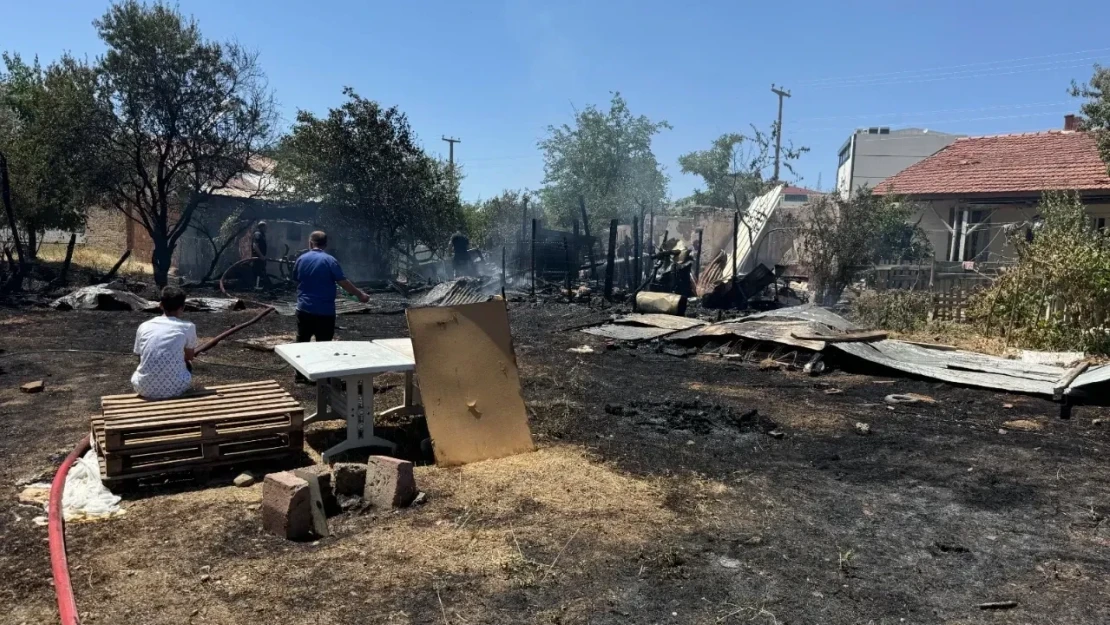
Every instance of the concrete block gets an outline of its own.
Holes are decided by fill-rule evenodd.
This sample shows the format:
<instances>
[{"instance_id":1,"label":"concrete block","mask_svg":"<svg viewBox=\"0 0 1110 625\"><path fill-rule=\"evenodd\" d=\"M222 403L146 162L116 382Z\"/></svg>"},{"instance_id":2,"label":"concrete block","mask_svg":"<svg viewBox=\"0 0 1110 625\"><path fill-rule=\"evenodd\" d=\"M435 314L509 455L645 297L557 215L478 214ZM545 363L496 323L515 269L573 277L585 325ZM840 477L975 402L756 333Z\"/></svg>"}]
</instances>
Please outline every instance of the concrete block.
<instances>
[{"instance_id":1,"label":"concrete block","mask_svg":"<svg viewBox=\"0 0 1110 625\"><path fill-rule=\"evenodd\" d=\"M311 483L315 480L319 487L326 514L330 516L340 512L337 502L333 484L334 481L331 468L326 465L315 465L295 470L294 474Z\"/></svg>"},{"instance_id":2,"label":"concrete block","mask_svg":"<svg viewBox=\"0 0 1110 625\"><path fill-rule=\"evenodd\" d=\"M329 533L326 518L326 513L323 498L323 491L320 486L321 478L320 474L309 469L297 469L293 471L295 476L304 480L309 485L310 497L310 506L314 534L319 537L327 537Z\"/></svg>"},{"instance_id":3,"label":"concrete block","mask_svg":"<svg viewBox=\"0 0 1110 625\"><path fill-rule=\"evenodd\" d=\"M382 509L408 506L417 495L417 491L411 462L385 456L371 456L368 460L363 498L373 506Z\"/></svg>"},{"instance_id":4,"label":"concrete block","mask_svg":"<svg viewBox=\"0 0 1110 625\"><path fill-rule=\"evenodd\" d=\"M307 482L290 472L280 472L266 475L263 484L262 519L264 530L287 539L302 539L309 535L313 526L311 503L311 491Z\"/></svg>"},{"instance_id":5,"label":"concrete block","mask_svg":"<svg viewBox=\"0 0 1110 625\"><path fill-rule=\"evenodd\" d=\"M40 380L21 385L20 390L25 393L41 393L44 389L44 381Z\"/></svg>"},{"instance_id":6,"label":"concrete block","mask_svg":"<svg viewBox=\"0 0 1110 625\"><path fill-rule=\"evenodd\" d=\"M358 463L339 463L334 466L333 475L334 492L336 496L363 496L366 474L366 465Z\"/></svg>"}]
</instances>

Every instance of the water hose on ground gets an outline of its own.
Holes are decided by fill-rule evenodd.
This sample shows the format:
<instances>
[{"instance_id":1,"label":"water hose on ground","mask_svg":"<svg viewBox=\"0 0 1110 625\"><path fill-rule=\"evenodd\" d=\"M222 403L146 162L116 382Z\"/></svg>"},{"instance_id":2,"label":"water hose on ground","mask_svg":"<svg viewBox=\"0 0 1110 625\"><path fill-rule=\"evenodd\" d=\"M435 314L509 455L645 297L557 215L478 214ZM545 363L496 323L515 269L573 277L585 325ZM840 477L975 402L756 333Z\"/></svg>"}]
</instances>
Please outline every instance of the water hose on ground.
<instances>
[{"instance_id":1,"label":"water hose on ground","mask_svg":"<svg viewBox=\"0 0 1110 625\"><path fill-rule=\"evenodd\" d=\"M272 306L266 306L261 312L251 319L246 322L235 326L221 333L196 349L194 354L198 356L204 352L214 347L221 341L231 335L257 322L275 310Z\"/></svg>"},{"instance_id":2,"label":"water hose on ground","mask_svg":"<svg viewBox=\"0 0 1110 625\"><path fill-rule=\"evenodd\" d=\"M79 619L69 574L65 543L64 515L62 509L63 493L68 472L77 459L84 455L90 449L90 438L87 434L63 461L56 473L51 487L48 508L48 535L51 566L61 625L79 625ZM267 307L250 320L227 330L207 342L196 350L197 355L210 349L227 337L257 322L270 313L274 311L274 307Z\"/></svg>"},{"instance_id":3,"label":"water hose on ground","mask_svg":"<svg viewBox=\"0 0 1110 625\"><path fill-rule=\"evenodd\" d=\"M51 486L48 510L48 535L51 566L61 625L79 625L79 618L69 574L65 544L64 517L62 510L63 492L68 472L76 460L86 453L90 446L90 438L87 434L76 446L64 460L57 471Z\"/></svg>"},{"instance_id":4,"label":"water hose on ground","mask_svg":"<svg viewBox=\"0 0 1110 625\"><path fill-rule=\"evenodd\" d=\"M248 263L252 263L260 259L254 257L250 257L236 262L231 265L224 271L219 280L219 286L220 290L225 296L230 297L225 288L224 281L229 272L236 267ZM285 265L283 264L289 264L292 262L285 259L265 259L266 261L278 263L280 267Z\"/></svg>"}]
</instances>

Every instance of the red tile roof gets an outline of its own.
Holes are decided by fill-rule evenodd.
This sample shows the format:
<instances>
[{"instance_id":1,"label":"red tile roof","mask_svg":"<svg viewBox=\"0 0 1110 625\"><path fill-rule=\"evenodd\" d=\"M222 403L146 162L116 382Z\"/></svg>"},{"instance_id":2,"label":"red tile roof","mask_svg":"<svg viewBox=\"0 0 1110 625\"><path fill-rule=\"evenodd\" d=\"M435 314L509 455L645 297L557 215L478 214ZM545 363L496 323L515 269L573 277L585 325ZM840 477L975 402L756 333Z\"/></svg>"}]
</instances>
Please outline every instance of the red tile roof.
<instances>
[{"instance_id":1,"label":"red tile roof","mask_svg":"<svg viewBox=\"0 0 1110 625\"><path fill-rule=\"evenodd\" d=\"M818 191L811 190L800 187L787 185L783 190L783 194L812 195L823 195L823 193Z\"/></svg>"},{"instance_id":2,"label":"red tile roof","mask_svg":"<svg viewBox=\"0 0 1110 625\"><path fill-rule=\"evenodd\" d=\"M1065 131L1049 131L1036 133L961 138L935 154L911 166L881 183L874 189L877 194L892 193L915 196L931 195L988 194L1038 192L1050 190L1110 191L1110 178L1107 163L1101 160L1095 137L1088 133Z\"/></svg>"}]
</instances>

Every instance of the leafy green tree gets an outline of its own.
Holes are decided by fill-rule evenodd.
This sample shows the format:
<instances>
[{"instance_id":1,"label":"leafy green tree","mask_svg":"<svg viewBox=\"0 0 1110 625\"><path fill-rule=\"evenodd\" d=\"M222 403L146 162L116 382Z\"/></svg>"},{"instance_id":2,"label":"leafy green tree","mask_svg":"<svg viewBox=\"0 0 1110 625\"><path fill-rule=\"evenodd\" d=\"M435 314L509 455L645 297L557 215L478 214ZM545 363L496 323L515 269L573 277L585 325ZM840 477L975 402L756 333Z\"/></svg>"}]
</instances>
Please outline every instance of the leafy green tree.
<instances>
[{"instance_id":1,"label":"leafy green tree","mask_svg":"<svg viewBox=\"0 0 1110 625\"><path fill-rule=\"evenodd\" d=\"M1081 85L1073 82L1071 89L1071 94L1076 97L1081 97L1087 99L1081 108L1084 129L1097 133L1102 157L1108 164L1108 170L1110 170L1110 67L1102 67L1096 65L1094 74L1087 84Z\"/></svg>"},{"instance_id":2,"label":"leafy green tree","mask_svg":"<svg viewBox=\"0 0 1110 625\"><path fill-rule=\"evenodd\" d=\"M821 195L806 205L812 215L798 225L802 245L801 258L809 273L811 290L817 303L828 306L835 305L843 292L865 269L882 261L911 260L925 258L933 253L923 232L909 220L916 210L914 206L896 197L874 195L869 189L863 191L847 200L836 194Z\"/></svg>"},{"instance_id":3,"label":"leafy green tree","mask_svg":"<svg viewBox=\"0 0 1110 625\"><path fill-rule=\"evenodd\" d=\"M528 191L506 190L496 197L471 203L464 204L463 209L467 232L472 242L485 250L512 244L521 239L522 227L526 233L528 226L524 216L526 209L529 215L542 213L542 207L536 199L530 196Z\"/></svg>"},{"instance_id":4,"label":"leafy green tree","mask_svg":"<svg viewBox=\"0 0 1110 625\"><path fill-rule=\"evenodd\" d=\"M538 144L544 154L545 179L541 195L548 216L557 224L565 226L581 216L580 204L584 202L591 221L598 223L615 218L627 221L643 210L662 206L666 199L668 178L652 151L651 142L654 135L671 127L666 121L654 122L645 116L634 116L619 93L614 93L608 111L603 111L592 105L576 113L574 125L549 126L547 137Z\"/></svg>"},{"instance_id":5,"label":"leafy green tree","mask_svg":"<svg viewBox=\"0 0 1110 625\"><path fill-rule=\"evenodd\" d=\"M678 158L682 173L700 176L705 184L705 189L696 189L690 197L684 199L680 204L695 204L739 211L744 211L756 197L766 192L776 183L769 172L773 167L777 124L773 124L770 132L762 131L753 125L748 134L736 133L724 134L715 140L709 149L687 153ZM782 168L793 176L797 174L792 165L808 148L795 148L791 143L782 147L780 160Z\"/></svg>"},{"instance_id":6,"label":"leafy green tree","mask_svg":"<svg viewBox=\"0 0 1110 625\"><path fill-rule=\"evenodd\" d=\"M152 262L156 284L165 285L177 242L185 234L198 207L244 173L254 171L257 157L271 141L276 108L255 55L234 43L219 43L204 39L196 22L165 3L146 6L134 0L127 0L112 6L94 25L109 50L97 63L99 96L110 105L111 124L99 145L118 174L102 193L102 206L118 209L145 229L153 242Z\"/></svg>"},{"instance_id":7,"label":"leafy green tree","mask_svg":"<svg viewBox=\"0 0 1110 625\"><path fill-rule=\"evenodd\" d=\"M95 201L96 189L111 176L108 167L95 147L97 137L108 125L107 107L96 99L95 69L66 55L43 70L37 60L29 65L17 55L3 54L5 71L0 72L0 148L9 159L13 209L29 258L33 259L37 252L40 234L47 229L75 230L83 224L86 208Z\"/></svg>"},{"instance_id":8,"label":"leafy green tree","mask_svg":"<svg viewBox=\"0 0 1110 625\"><path fill-rule=\"evenodd\" d=\"M452 232L463 225L456 183L457 173L450 170L448 165L427 155L421 147L404 114L396 107L383 108L377 102L360 97L351 88L345 88L347 101L321 118L301 110L291 132L281 143L278 158L278 176L294 189L297 198L318 201L336 209L340 217L352 227L366 229L372 241L371 256L380 273L388 272L393 251L404 252L409 244L422 243L433 249L443 248Z\"/></svg>"}]
</instances>

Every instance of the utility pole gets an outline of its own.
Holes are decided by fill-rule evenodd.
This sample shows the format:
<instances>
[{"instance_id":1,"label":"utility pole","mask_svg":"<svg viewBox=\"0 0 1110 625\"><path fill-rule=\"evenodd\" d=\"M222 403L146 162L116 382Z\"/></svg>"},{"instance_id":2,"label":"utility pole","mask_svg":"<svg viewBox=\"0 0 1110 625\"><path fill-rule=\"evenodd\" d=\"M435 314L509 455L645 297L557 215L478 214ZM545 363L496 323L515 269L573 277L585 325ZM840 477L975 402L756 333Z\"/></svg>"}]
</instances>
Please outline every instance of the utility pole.
<instances>
[{"instance_id":1,"label":"utility pole","mask_svg":"<svg viewBox=\"0 0 1110 625\"><path fill-rule=\"evenodd\" d=\"M782 129L783 97L791 97L791 93L783 89L772 84L771 91L778 96L778 118L776 132L776 140L774 169L773 182L778 182L780 173L780 160Z\"/></svg>"},{"instance_id":2,"label":"utility pole","mask_svg":"<svg viewBox=\"0 0 1110 625\"><path fill-rule=\"evenodd\" d=\"M449 162L452 172L454 171L454 144L462 141L457 138L449 138L445 136L441 136L442 140L449 143ZM781 102L780 104L780 125L781 123Z\"/></svg>"}]
</instances>

